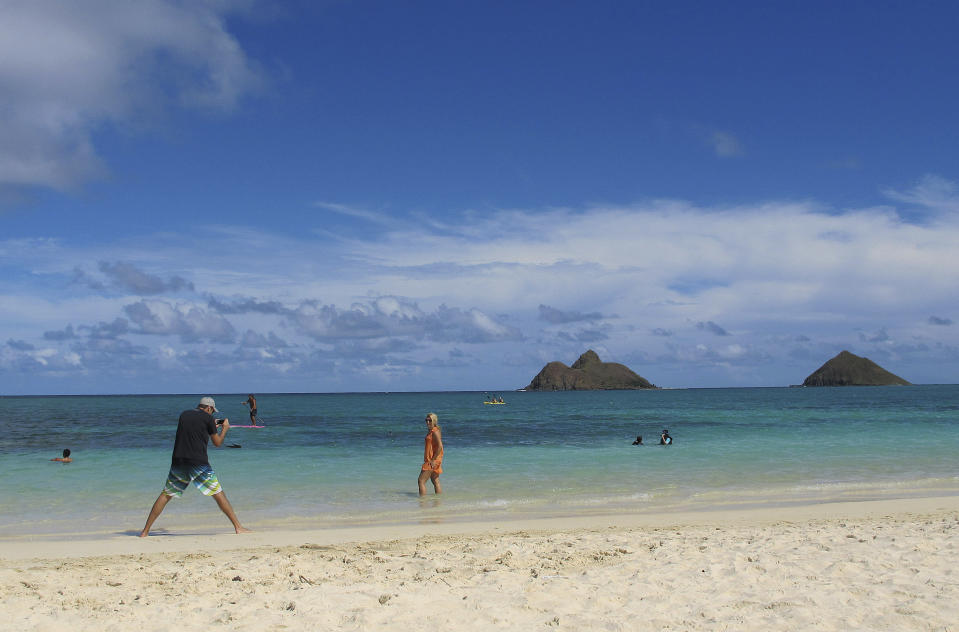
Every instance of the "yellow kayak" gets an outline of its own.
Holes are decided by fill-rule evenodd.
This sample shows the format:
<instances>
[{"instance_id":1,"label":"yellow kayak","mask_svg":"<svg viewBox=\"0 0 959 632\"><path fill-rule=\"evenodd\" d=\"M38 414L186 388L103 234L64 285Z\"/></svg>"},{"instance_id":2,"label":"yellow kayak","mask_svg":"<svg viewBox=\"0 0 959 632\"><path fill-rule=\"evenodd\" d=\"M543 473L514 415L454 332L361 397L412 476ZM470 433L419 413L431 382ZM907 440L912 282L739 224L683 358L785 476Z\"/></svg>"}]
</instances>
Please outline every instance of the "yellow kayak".
<instances>
[{"instance_id":1,"label":"yellow kayak","mask_svg":"<svg viewBox=\"0 0 959 632\"><path fill-rule=\"evenodd\" d=\"M505 402L504 402L484 401L483 403L486 405L504 405L507 403Z\"/></svg>"}]
</instances>

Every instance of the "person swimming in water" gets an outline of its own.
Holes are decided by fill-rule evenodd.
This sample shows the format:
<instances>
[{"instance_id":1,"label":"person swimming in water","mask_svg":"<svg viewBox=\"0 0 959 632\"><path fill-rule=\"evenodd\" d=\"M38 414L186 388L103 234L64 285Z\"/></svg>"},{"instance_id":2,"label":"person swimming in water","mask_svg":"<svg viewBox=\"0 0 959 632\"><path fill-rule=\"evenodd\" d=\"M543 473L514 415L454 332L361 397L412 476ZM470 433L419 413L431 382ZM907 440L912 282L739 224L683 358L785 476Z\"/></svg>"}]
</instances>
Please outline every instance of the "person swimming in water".
<instances>
[{"instance_id":1,"label":"person swimming in water","mask_svg":"<svg viewBox=\"0 0 959 632\"><path fill-rule=\"evenodd\" d=\"M62 457L54 458L50 460L55 462L72 463L72 458L70 457L71 451L70 449L64 449L62 453Z\"/></svg>"},{"instance_id":2,"label":"person swimming in water","mask_svg":"<svg viewBox=\"0 0 959 632\"><path fill-rule=\"evenodd\" d=\"M642 438L642 436L637 436L635 441L631 444L634 445L643 445Z\"/></svg>"},{"instance_id":3,"label":"person swimming in water","mask_svg":"<svg viewBox=\"0 0 959 632\"><path fill-rule=\"evenodd\" d=\"M668 429L663 429L661 436L660 445L672 445L673 439L670 435Z\"/></svg>"}]
</instances>

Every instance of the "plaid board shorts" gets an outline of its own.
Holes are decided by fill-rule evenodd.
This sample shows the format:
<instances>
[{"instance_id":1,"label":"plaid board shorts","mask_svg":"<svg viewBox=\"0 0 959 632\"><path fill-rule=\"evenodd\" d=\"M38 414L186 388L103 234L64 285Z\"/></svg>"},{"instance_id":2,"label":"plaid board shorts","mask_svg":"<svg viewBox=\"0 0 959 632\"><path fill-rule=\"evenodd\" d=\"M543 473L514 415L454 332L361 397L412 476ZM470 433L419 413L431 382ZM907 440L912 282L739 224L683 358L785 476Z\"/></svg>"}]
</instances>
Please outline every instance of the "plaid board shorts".
<instances>
[{"instance_id":1,"label":"plaid board shorts","mask_svg":"<svg viewBox=\"0 0 959 632\"><path fill-rule=\"evenodd\" d=\"M205 495L210 496L218 493L223 490L211 465L172 465L163 490L164 494L174 497L180 497L190 482Z\"/></svg>"}]
</instances>

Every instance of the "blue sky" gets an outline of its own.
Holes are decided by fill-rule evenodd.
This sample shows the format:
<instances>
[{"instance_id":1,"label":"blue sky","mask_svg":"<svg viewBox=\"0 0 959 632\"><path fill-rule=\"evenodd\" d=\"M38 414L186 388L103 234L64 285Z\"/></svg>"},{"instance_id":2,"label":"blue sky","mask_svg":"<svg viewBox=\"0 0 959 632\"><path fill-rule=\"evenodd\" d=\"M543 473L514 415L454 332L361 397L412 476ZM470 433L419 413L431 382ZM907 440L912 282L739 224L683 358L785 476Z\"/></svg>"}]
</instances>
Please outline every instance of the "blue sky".
<instances>
[{"instance_id":1,"label":"blue sky","mask_svg":"<svg viewBox=\"0 0 959 632\"><path fill-rule=\"evenodd\" d=\"M261 2L250 0L195 2L90 0L84 4L35 0L0 5L0 394L191 392L503 390L525 386L548 360L572 362L589 347L666 387L795 385L843 348L864 355L914 383L959 382L959 254L959 46L956 3L830 2Z\"/></svg>"}]
</instances>

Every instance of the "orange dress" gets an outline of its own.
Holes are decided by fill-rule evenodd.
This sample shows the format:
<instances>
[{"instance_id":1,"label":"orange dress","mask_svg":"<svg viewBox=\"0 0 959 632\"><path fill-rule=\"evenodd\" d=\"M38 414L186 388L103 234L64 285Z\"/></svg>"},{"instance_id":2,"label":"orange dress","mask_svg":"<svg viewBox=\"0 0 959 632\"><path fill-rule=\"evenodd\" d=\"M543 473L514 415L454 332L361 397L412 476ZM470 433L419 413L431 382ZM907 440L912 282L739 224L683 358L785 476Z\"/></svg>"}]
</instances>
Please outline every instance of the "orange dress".
<instances>
[{"instance_id":1,"label":"orange dress","mask_svg":"<svg viewBox=\"0 0 959 632\"><path fill-rule=\"evenodd\" d=\"M442 473L442 454L440 450L439 428L435 427L430 429L425 438L424 457L424 463L421 469L423 471L432 471L438 474ZM435 468L430 465L431 460L436 460L437 463Z\"/></svg>"}]
</instances>

